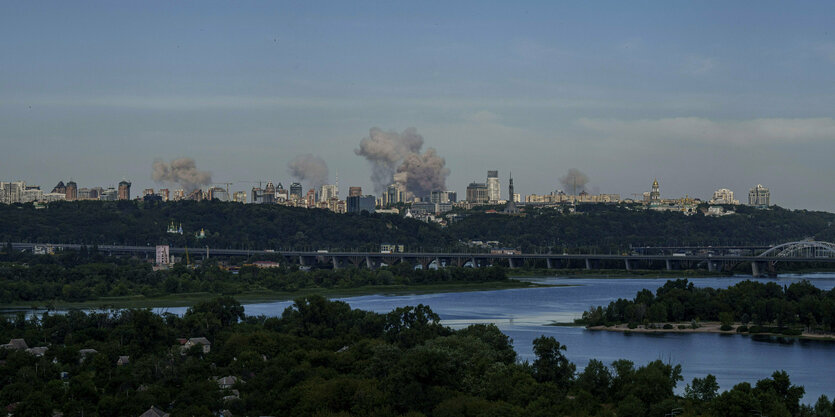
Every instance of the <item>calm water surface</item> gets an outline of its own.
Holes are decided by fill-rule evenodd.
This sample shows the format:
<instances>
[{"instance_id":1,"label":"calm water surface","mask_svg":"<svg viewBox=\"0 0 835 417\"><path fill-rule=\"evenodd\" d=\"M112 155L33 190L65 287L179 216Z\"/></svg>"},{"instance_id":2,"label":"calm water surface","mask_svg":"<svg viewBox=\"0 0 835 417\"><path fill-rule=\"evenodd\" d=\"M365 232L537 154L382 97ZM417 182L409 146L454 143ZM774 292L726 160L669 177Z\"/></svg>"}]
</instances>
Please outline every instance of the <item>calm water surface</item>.
<instances>
[{"instance_id":1,"label":"calm water surface","mask_svg":"<svg viewBox=\"0 0 835 417\"><path fill-rule=\"evenodd\" d=\"M541 283L567 286L475 292L388 296L376 295L345 298L341 299L355 308L384 313L398 307L421 304L429 305L442 319L444 323L456 328L475 323L494 323L513 339L515 348L523 360L533 360L532 340L541 335L553 336L568 348L566 356L581 369L593 358L609 363L618 359L628 359L640 365L658 359L682 365L684 380L676 391L683 392L684 385L696 377L702 377L709 373L715 375L722 389L728 389L737 383L745 381L753 383L780 369L789 372L793 383L806 387L804 402L813 403L822 394L835 396L835 378L831 375L835 360L835 343L784 339L755 338L737 335L701 334L628 334L587 330L576 327L547 326L553 321L571 321L591 306L604 305L618 298L632 298L643 288L654 290L663 285L667 279L604 279L544 277L524 279ZM835 273L825 274L787 275L772 279L757 279L761 282L774 282L784 286L806 278L819 288L828 290L835 287ZM247 315L279 316L292 302L272 302L245 305ZM746 277L692 278L695 285L701 287L726 287L751 278ZM165 309L174 313L183 313L185 309Z\"/></svg>"}]
</instances>

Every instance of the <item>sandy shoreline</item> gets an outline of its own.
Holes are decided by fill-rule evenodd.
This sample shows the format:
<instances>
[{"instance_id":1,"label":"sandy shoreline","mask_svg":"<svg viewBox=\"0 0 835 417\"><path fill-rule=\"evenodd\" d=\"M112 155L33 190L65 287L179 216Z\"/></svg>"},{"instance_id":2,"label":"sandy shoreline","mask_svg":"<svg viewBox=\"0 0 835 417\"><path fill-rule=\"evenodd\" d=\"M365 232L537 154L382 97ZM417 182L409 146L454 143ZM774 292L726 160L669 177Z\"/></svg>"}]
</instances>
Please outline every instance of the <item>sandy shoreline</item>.
<instances>
[{"instance_id":1,"label":"sandy shoreline","mask_svg":"<svg viewBox=\"0 0 835 417\"><path fill-rule=\"evenodd\" d=\"M674 327L671 329L663 329L662 326L667 323L656 324L657 328L654 329L646 328L642 325L630 330L627 324L621 324L607 327L605 326L595 326L587 327L588 330L607 331L630 333L706 333L727 334L750 335L758 335L773 336L789 338L797 338L814 340L835 341L835 334L821 334L804 332L798 336L792 336L775 333L756 333L752 334L747 332L741 333L736 333L736 328L742 324L737 323L733 325L733 329L726 331L720 330L721 324L718 322L701 322L699 328L693 329L690 327L690 323L669 323ZM677 325L686 325L685 329L679 329Z\"/></svg>"}]
</instances>

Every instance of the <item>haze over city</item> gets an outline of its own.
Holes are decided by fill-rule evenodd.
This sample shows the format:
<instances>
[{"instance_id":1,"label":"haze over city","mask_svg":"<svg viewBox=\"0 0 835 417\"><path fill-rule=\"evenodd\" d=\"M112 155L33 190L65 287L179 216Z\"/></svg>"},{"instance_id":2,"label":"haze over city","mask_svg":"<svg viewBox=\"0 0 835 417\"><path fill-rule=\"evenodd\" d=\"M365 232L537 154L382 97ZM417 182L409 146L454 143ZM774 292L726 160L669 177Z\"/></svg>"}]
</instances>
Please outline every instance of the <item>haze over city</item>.
<instances>
[{"instance_id":1,"label":"haze over city","mask_svg":"<svg viewBox=\"0 0 835 417\"><path fill-rule=\"evenodd\" d=\"M373 128L404 135L411 127L424 141L410 151L427 160L445 159L446 188L462 193L470 181L483 181L487 169L499 169L504 187L512 170L519 194L546 193L562 187L559 179L572 167L589 175L588 191L628 195L646 191L657 176L665 196L709 198L716 188L729 188L741 196L758 183L772 189L772 203L787 207L833 211L835 200L831 182L835 169L830 160L835 151L835 90L835 35L831 23L833 3L653 4L639 9L617 2L591 5L448 3L421 4L419 8L391 4L295 3L144 3L140 5L89 2L9 3L0 17L0 145L0 180L23 180L49 189L59 180L74 180L83 185L109 185L126 177L137 190L159 186L151 164L189 156L217 182L289 180L304 166L324 160L328 169L311 174L332 183L338 170L341 186L357 185L374 191L375 156L360 144Z\"/></svg>"}]
</instances>

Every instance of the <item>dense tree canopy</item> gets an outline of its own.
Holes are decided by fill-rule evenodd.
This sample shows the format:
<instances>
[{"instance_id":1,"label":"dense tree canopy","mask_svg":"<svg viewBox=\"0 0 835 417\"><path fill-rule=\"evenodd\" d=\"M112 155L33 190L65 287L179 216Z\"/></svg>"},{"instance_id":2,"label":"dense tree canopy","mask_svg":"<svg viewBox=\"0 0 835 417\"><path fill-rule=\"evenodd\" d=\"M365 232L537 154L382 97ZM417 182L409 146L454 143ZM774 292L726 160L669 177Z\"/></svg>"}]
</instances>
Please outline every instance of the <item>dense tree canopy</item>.
<instances>
[{"instance_id":1,"label":"dense tree canopy","mask_svg":"<svg viewBox=\"0 0 835 417\"><path fill-rule=\"evenodd\" d=\"M793 334L797 332L796 325L812 331L835 331L835 290L822 290L805 280L782 287L773 282L763 283L752 281L744 281L725 289L699 288L686 279L669 280L654 293L646 289L639 292L633 300L619 299L606 306L593 307L584 314L580 322L592 326L625 323L645 324L650 323L705 321L719 321L727 325L738 321L745 325L752 323L752 333L757 327ZM766 328L772 324L776 325L776 329Z\"/></svg>"},{"instance_id":2,"label":"dense tree canopy","mask_svg":"<svg viewBox=\"0 0 835 417\"><path fill-rule=\"evenodd\" d=\"M441 325L436 314L425 306L409 307L382 314L351 309L347 304L314 296L298 300L279 317L245 316L239 303L226 297L190 308L182 317L139 310L84 313L76 310L60 315L0 317L0 340L22 339L30 346L47 347L42 356L34 350L0 349L0 406L15 416L52 416L56 410L67 416L137 416L153 405L175 416L214 416L224 410L231 415L338 416L618 416L663 416L678 408L687 416L748 416L753 409L766 416L831 416L833 404L824 396L812 408L800 404L803 388L791 385L788 374L780 371L752 386L746 382L720 394L712 376L694 380L679 398L673 390L681 380L681 367L657 361L639 366L622 359L608 366L593 360L579 374L563 354L565 347L552 338L537 338L534 364L518 361L509 338L493 325L477 324L456 331ZM204 337L210 348L183 343Z\"/></svg>"},{"instance_id":3,"label":"dense tree canopy","mask_svg":"<svg viewBox=\"0 0 835 417\"><path fill-rule=\"evenodd\" d=\"M206 202L75 201L50 203L46 208L38 209L31 204L17 205L0 205L0 241L136 245L170 244L176 246L252 249L306 249L379 250L380 243L398 243L412 251L459 250L470 240L493 241L527 251L549 249L557 251L594 250L624 251L631 246L662 245L769 245L813 237L822 240L835 241L835 214L800 210L793 211L775 207L764 210L741 206L734 207L738 214L721 217L709 217L700 212L689 217L678 213L646 210L639 205L580 204L572 214L565 208L528 208L524 216L508 216L476 210L458 212L462 217L445 228L396 215L338 214L326 210L294 208L277 205ZM184 228L184 235L166 233L171 222ZM198 240L194 235L202 229L207 238Z\"/></svg>"},{"instance_id":4,"label":"dense tree canopy","mask_svg":"<svg viewBox=\"0 0 835 417\"><path fill-rule=\"evenodd\" d=\"M262 269L246 263L238 270L225 269L212 262L206 262L199 268L190 268L178 263L170 269L154 271L149 263L138 259L113 257L85 249L79 252L67 251L53 256L16 253L5 250L0 253L0 303L58 300L71 302L93 300L101 298L142 295L147 297L198 292L217 294L235 294L263 290L293 292L303 289L343 289L369 286L412 285L417 286L444 283L475 283L508 281L505 270L500 267L472 268L452 267L437 269L416 269L406 263L375 270L363 268L319 269L304 271L293 265Z\"/></svg>"},{"instance_id":5,"label":"dense tree canopy","mask_svg":"<svg viewBox=\"0 0 835 417\"><path fill-rule=\"evenodd\" d=\"M745 206L734 206L738 214L719 217L706 216L700 212L690 216L675 212L658 212L631 205L586 204L577 206L575 213L553 208L530 209L525 216L508 216L485 213L474 213L450 225L448 232L460 240L498 240L510 246L525 248L552 247L569 251L579 248L621 251L633 246L771 245L813 237L819 240L835 241L835 214L826 212L792 211L776 207L766 210L756 209Z\"/></svg>"}]
</instances>

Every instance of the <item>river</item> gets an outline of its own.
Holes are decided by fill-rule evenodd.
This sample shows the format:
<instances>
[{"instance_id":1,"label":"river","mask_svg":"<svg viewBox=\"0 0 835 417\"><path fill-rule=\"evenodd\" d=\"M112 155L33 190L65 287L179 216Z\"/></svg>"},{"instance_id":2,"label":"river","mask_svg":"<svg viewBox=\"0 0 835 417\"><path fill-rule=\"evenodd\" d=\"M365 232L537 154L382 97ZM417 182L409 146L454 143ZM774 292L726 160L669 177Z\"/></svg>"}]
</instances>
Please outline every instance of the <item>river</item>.
<instances>
[{"instance_id":1,"label":"river","mask_svg":"<svg viewBox=\"0 0 835 417\"><path fill-rule=\"evenodd\" d=\"M803 385L807 391L802 401L813 404L821 394L835 395L835 379L832 375L832 368L835 363L835 342L712 334L629 334L600 331L589 331L579 327L548 326L553 321L564 322L573 320L591 306L604 305L618 298L632 298L644 287L653 291L665 283L668 278L619 279L540 277L523 279L540 283L560 286L490 291L388 296L376 295L341 298L355 308L384 313L398 307L421 304L429 305L442 319L444 324L457 328L473 323L494 323L513 340L514 346L522 360L533 360L532 340L541 335L553 336L567 347L566 355L581 371L591 358L596 358L608 364L618 359L628 359L639 365L658 359L682 365L684 380L676 389L680 393L693 378L713 374L723 390L743 381L754 383L759 379L768 377L776 370L788 371L794 384ZM822 289L828 290L835 287L835 272L826 274L784 275L777 278L756 280L786 285L805 279ZM247 315L279 316L292 302L271 302L245 305ZM751 278L745 277L692 278L695 286L723 288ZM186 308L170 308L161 310L182 314Z\"/></svg>"}]
</instances>

